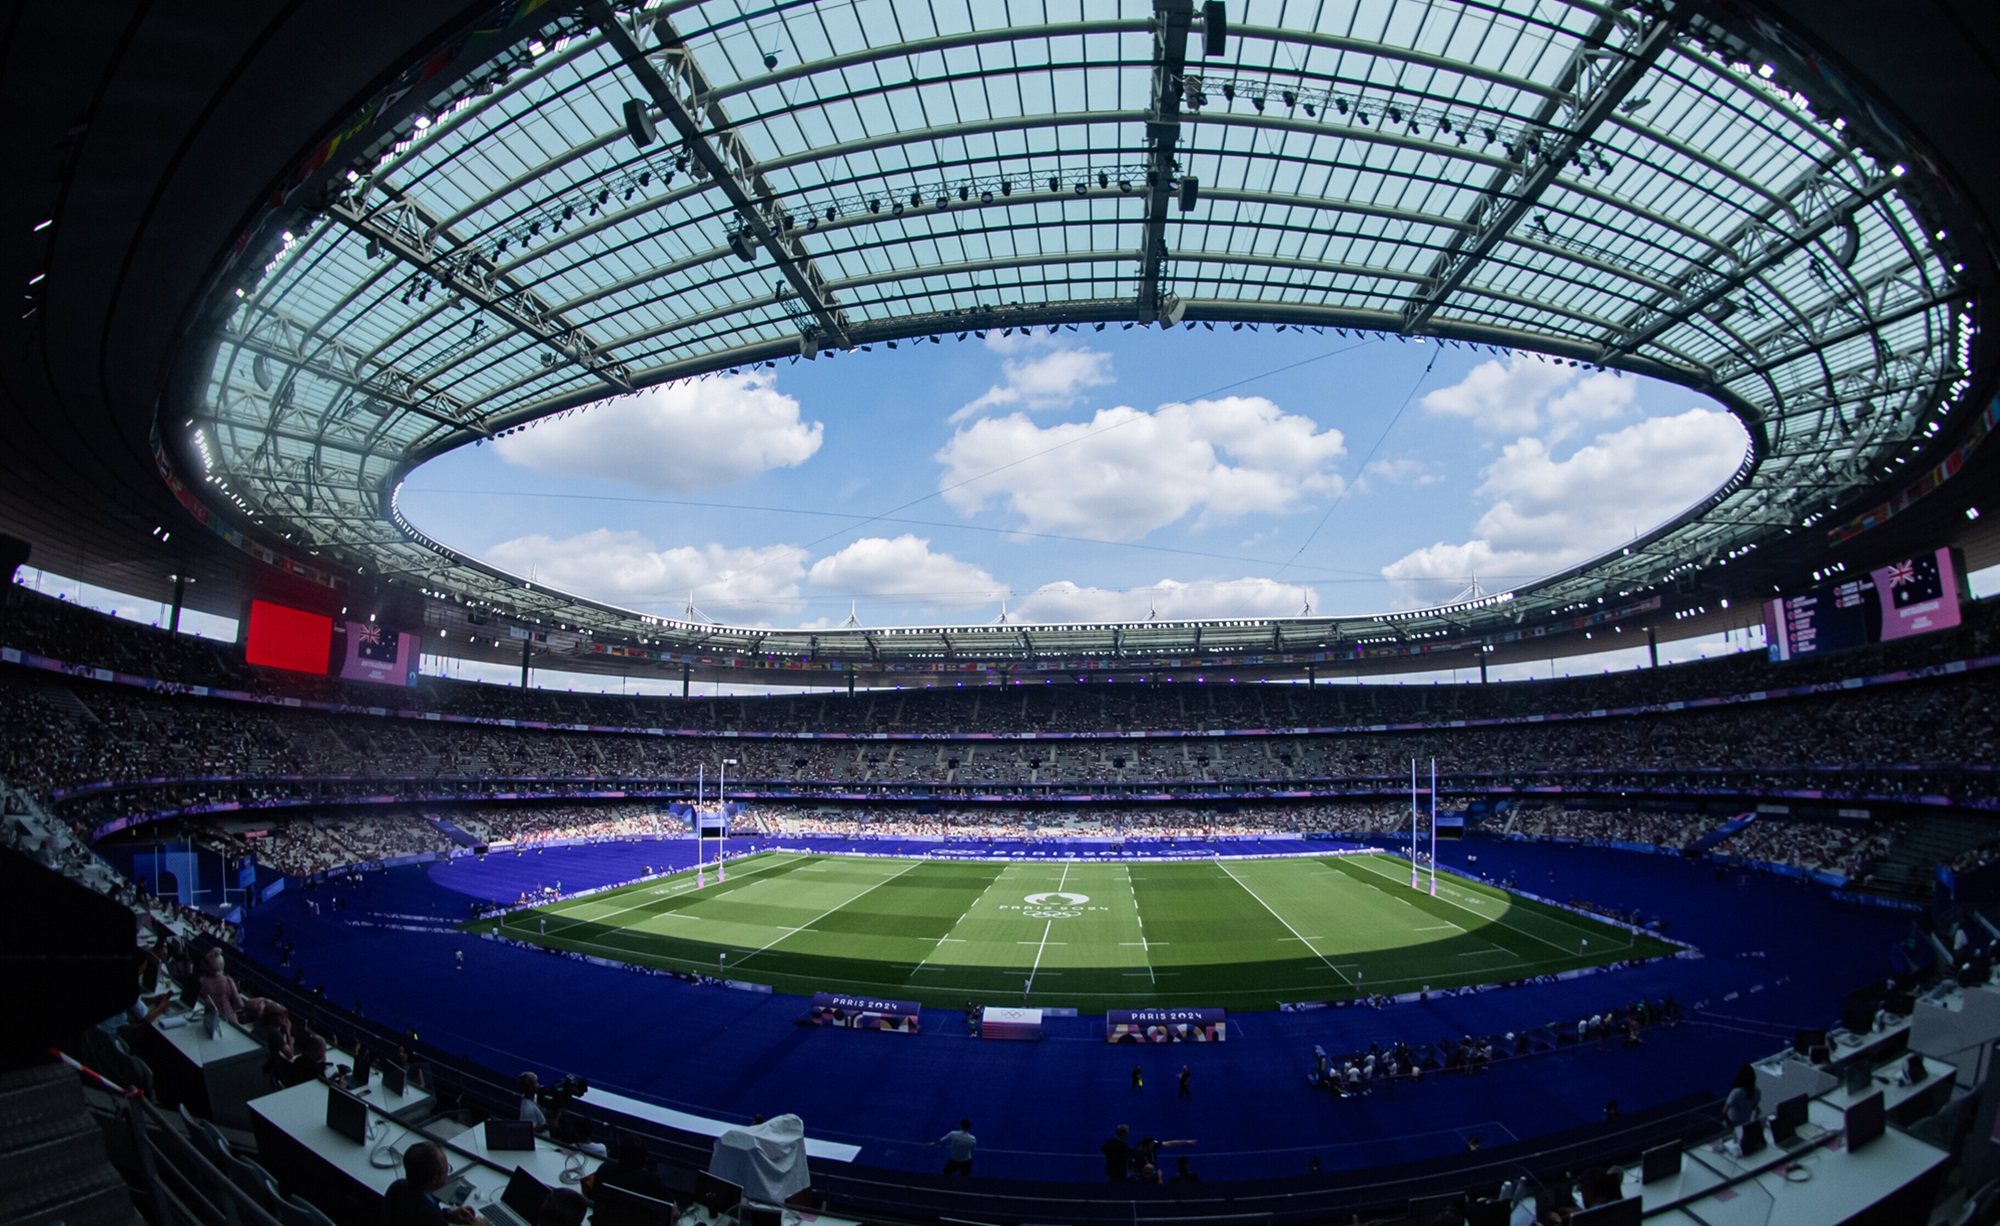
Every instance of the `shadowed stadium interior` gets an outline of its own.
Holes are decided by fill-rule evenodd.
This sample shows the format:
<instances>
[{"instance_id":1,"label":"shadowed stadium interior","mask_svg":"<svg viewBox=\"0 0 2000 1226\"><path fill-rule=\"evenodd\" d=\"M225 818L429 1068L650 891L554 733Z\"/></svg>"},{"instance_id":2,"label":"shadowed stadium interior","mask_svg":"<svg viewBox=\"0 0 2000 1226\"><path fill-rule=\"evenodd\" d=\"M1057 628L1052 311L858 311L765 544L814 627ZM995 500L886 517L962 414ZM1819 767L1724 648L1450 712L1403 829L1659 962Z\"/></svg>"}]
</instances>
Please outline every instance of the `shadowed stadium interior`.
<instances>
[{"instance_id":1,"label":"shadowed stadium interior","mask_svg":"<svg viewBox=\"0 0 2000 1226\"><path fill-rule=\"evenodd\" d=\"M1387 2L870 0L305 0L26 7L0 20L0 233L19 303L0 333L0 820L13 1018L0 1051L0 1219L41 1223L864 1223L1406 1222L1987 1223L2000 1219L1992 959L2000 940L1998 377L1984 310L1995 282L2000 28L1963 0L1532 0Z\"/></svg>"}]
</instances>

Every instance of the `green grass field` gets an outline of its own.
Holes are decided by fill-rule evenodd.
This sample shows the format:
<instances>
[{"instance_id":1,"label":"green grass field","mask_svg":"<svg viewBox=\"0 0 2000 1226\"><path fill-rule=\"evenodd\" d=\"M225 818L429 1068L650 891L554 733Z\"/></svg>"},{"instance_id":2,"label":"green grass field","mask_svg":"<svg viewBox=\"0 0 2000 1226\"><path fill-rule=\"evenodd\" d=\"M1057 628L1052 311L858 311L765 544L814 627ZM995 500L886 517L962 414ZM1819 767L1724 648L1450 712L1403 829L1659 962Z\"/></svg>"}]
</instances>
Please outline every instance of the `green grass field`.
<instances>
[{"instance_id":1,"label":"green grass field","mask_svg":"<svg viewBox=\"0 0 2000 1226\"><path fill-rule=\"evenodd\" d=\"M1408 861L1383 855L1175 862L1001 863L809 855L778 851L730 862L726 883L698 889L690 872L466 926L529 941L638 964L714 974L724 956L728 978L766 983L783 992L848 991L946 1005L1022 1002L1090 1011L1172 1004L1268 1010L1281 1001L1327 1000L1510 979L1672 951L1672 947L1495 889L1440 875L1436 897L1410 889Z\"/></svg>"}]
</instances>

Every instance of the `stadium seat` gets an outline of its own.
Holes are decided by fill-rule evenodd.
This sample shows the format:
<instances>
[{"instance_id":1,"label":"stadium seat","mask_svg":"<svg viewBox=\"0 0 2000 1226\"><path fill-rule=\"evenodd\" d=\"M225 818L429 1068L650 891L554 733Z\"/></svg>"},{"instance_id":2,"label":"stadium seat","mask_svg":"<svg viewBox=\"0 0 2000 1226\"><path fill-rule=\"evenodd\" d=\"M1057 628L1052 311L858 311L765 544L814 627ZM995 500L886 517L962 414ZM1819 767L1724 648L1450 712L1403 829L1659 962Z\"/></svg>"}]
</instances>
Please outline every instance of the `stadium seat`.
<instances>
[{"instance_id":1,"label":"stadium seat","mask_svg":"<svg viewBox=\"0 0 2000 1226\"><path fill-rule=\"evenodd\" d=\"M277 1216L287 1226L335 1226L331 1218L303 1197L296 1194L278 1203Z\"/></svg>"},{"instance_id":2,"label":"stadium seat","mask_svg":"<svg viewBox=\"0 0 2000 1226\"><path fill-rule=\"evenodd\" d=\"M277 1183L274 1178L257 1163L247 1158L232 1156L224 1169L234 1183L264 1209L276 1213L283 1202Z\"/></svg>"}]
</instances>

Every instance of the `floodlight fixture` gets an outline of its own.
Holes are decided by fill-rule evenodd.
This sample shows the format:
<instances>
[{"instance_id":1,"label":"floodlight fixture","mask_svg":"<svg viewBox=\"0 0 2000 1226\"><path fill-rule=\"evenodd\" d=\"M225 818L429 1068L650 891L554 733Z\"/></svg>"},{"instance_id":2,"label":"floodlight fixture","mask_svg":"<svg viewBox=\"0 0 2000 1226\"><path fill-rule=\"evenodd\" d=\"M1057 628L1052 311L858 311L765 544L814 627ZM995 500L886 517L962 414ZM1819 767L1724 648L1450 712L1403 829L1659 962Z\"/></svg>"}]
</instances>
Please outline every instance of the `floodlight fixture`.
<instances>
[{"instance_id":1,"label":"floodlight fixture","mask_svg":"<svg viewBox=\"0 0 2000 1226\"><path fill-rule=\"evenodd\" d=\"M1227 21L1224 0L1205 0L1200 15L1195 20L1203 35L1203 56L1209 58L1225 55L1227 43Z\"/></svg>"},{"instance_id":2,"label":"floodlight fixture","mask_svg":"<svg viewBox=\"0 0 2000 1226\"><path fill-rule=\"evenodd\" d=\"M637 148L643 148L651 144L657 137L656 125L644 101L637 99L627 99L623 108L625 126L628 137Z\"/></svg>"}]
</instances>

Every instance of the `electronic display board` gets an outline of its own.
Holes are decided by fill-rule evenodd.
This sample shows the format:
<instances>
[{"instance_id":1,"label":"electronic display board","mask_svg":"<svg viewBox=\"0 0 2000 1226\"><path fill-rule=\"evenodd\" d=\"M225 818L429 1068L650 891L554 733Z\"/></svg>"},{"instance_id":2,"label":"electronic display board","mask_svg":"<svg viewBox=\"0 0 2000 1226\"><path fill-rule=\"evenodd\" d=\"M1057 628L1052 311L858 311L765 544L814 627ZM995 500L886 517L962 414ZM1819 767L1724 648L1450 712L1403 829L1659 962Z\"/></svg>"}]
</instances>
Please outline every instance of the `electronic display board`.
<instances>
[{"instance_id":1,"label":"electronic display board","mask_svg":"<svg viewBox=\"0 0 2000 1226\"><path fill-rule=\"evenodd\" d=\"M329 671L334 621L331 617L252 599L243 623L246 663L325 676Z\"/></svg>"},{"instance_id":2,"label":"electronic display board","mask_svg":"<svg viewBox=\"0 0 2000 1226\"><path fill-rule=\"evenodd\" d=\"M1766 601L1764 611L1767 653L1773 662L1824 654L1959 626L1962 602L1969 598L1962 560L1947 548L1875 569L1866 577L1822 584L1796 594Z\"/></svg>"}]
</instances>

